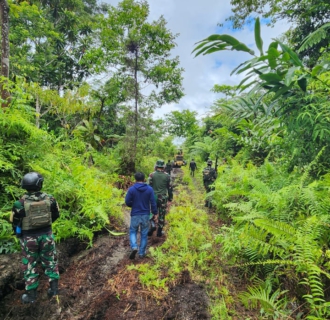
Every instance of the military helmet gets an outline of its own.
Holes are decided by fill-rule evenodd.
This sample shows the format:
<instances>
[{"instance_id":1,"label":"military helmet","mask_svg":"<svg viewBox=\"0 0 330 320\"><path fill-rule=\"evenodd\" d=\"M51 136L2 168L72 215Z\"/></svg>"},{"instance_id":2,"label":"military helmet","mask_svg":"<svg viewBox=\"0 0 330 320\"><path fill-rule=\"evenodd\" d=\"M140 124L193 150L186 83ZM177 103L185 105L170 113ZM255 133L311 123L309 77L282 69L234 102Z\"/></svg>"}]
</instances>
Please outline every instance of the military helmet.
<instances>
[{"instance_id":1,"label":"military helmet","mask_svg":"<svg viewBox=\"0 0 330 320\"><path fill-rule=\"evenodd\" d=\"M164 160L157 160L157 163L156 161L155 167L164 168L165 168L165 164Z\"/></svg>"},{"instance_id":2,"label":"military helmet","mask_svg":"<svg viewBox=\"0 0 330 320\"><path fill-rule=\"evenodd\" d=\"M22 188L27 190L28 191L40 191L42 188L43 183L44 179L42 175L36 172L31 172L26 174L25 174L21 182L21 186Z\"/></svg>"},{"instance_id":3,"label":"military helmet","mask_svg":"<svg viewBox=\"0 0 330 320\"><path fill-rule=\"evenodd\" d=\"M207 165L212 165L212 160L209 159L207 162Z\"/></svg>"}]
</instances>

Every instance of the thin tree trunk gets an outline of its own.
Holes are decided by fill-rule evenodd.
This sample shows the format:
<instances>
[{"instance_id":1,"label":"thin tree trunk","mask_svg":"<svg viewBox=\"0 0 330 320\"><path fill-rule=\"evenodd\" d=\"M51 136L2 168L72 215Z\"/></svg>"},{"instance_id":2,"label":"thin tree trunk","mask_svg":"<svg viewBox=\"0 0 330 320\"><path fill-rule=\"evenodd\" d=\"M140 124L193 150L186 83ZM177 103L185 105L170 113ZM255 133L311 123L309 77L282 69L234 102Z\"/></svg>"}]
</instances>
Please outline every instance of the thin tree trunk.
<instances>
[{"instance_id":1,"label":"thin tree trunk","mask_svg":"<svg viewBox=\"0 0 330 320\"><path fill-rule=\"evenodd\" d=\"M7 108L10 101L10 93L8 89L9 67L9 12L9 8L7 0L0 0L0 7L1 29L1 76L5 78L1 80L0 91L1 89L2 107Z\"/></svg>"},{"instance_id":2,"label":"thin tree trunk","mask_svg":"<svg viewBox=\"0 0 330 320\"><path fill-rule=\"evenodd\" d=\"M40 128L40 121L41 109L39 101L39 97L37 95L36 100L36 126L38 128Z\"/></svg>"},{"instance_id":3,"label":"thin tree trunk","mask_svg":"<svg viewBox=\"0 0 330 320\"><path fill-rule=\"evenodd\" d=\"M134 71L135 89L135 105L134 124L134 135L133 152L133 156L134 166L135 164L136 155L136 151L138 140L138 98L139 94L138 89L138 81L137 77L138 67L138 49L136 49L135 54L135 67Z\"/></svg>"}]
</instances>

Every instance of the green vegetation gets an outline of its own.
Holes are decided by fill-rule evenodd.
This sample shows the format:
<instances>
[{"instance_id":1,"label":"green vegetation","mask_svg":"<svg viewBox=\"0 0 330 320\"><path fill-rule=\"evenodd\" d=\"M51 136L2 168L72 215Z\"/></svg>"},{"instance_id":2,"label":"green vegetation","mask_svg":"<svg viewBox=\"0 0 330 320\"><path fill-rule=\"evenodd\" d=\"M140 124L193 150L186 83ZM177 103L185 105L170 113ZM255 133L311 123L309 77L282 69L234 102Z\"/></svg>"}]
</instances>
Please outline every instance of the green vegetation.
<instances>
[{"instance_id":1,"label":"green vegetation","mask_svg":"<svg viewBox=\"0 0 330 320\"><path fill-rule=\"evenodd\" d=\"M12 203L25 191L20 188L21 177L28 171L38 171L45 177L44 190L54 195L61 209L61 216L53 226L58 241L71 237L78 237L91 245L95 232L106 228L110 230L122 220L123 187L131 180L131 174L137 169L149 173L158 157L166 158L172 156L175 149L171 136L163 138L162 122L153 120L152 115L157 106L177 100L181 97L181 70L178 59L169 59L169 52L175 47L174 36L166 27L166 21L162 18L151 23L147 22L149 11L148 3L126 0L120 3L117 8L105 5L98 6L96 1L80 0L73 3L62 1L51 3L42 1L22 2L9 1L11 24L9 35L11 50L11 66L8 88L11 95L9 107L0 109L0 130L1 134L0 153L0 253L9 253L18 250L18 241L13 235L9 219ZM147 98L136 78L142 78L150 84L158 88ZM90 76L96 77L103 72L104 82L88 80ZM137 61L132 55L136 48L149 55L137 53ZM111 30L111 37L105 33ZM135 77L131 77L133 69ZM131 15L125 14L131 10Z\"/></svg>"},{"instance_id":2,"label":"green vegetation","mask_svg":"<svg viewBox=\"0 0 330 320\"><path fill-rule=\"evenodd\" d=\"M258 57L248 46L229 35L213 35L196 44L194 51L197 56L227 50L236 50L248 53L254 57L240 64L232 73L247 75L237 87L215 86L214 91L226 95L214 103L211 116L204 120L204 126L188 137L184 146L190 151L190 155L204 162L207 157L214 159L225 157L229 159L228 163L220 163L218 167L219 177L215 183L215 189L212 193L213 204L220 220L225 223L214 238L219 245L225 268L240 269L241 281L250 284L239 296L242 303L248 308L260 311L260 319L324 319L329 317L329 294L327 290L330 277L329 260L329 179L328 118L329 106L326 102L329 90L328 53L321 54L311 69L290 46L290 38L285 42L275 39L265 51L260 34L260 22L258 17L255 21L255 43L260 53ZM303 44L303 50L309 47L316 51L315 44L319 44L327 27L326 23L323 28L309 36Z\"/></svg>"},{"instance_id":3,"label":"green vegetation","mask_svg":"<svg viewBox=\"0 0 330 320\"><path fill-rule=\"evenodd\" d=\"M18 240L13 235L9 220L12 203L21 195L20 180L25 173L32 170L40 172L45 178L44 190L53 194L59 203L62 215L53 226L57 241L76 236L92 246L94 233L101 230L112 230L122 219L123 194L136 170L150 173L157 158L172 159L176 149L173 143L174 137L185 137L183 148L186 162L195 157L198 167L195 178L191 178L187 166L183 168L182 184L176 186L178 195L168 217L166 242L151 251L153 264L140 264L130 268L138 270L140 282L160 300L186 271L194 281L203 283L209 292L213 319L229 319L237 317L237 296L244 307L258 313L260 319L326 319L330 317L330 252L329 245L330 137L329 96L330 86L329 27L329 5L324 1L232 1L234 27L241 27L254 11L271 22L288 17L296 26L265 48L261 33L262 24L259 18L253 19L257 54L249 46L226 34L214 34L196 44L192 50L199 60L204 55L230 50L242 51L248 57L231 72L245 77L238 86L216 85L210 89L220 97L212 104L210 114L199 122L196 113L189 110L173 111L160 120L153 120L154 111L164 104L176 102L183 96L182 71L178 57L171 58L176 36L168 30L164 17L149 22L149 4L145 1L124 0L115 7L90 0L72 1L8 1L10 8L10 73L1 75L2 99L10 93L10 99L1 101L0 120L0 255L18 251ZM219 176L211 193L214 215L209 215L202 206L205 196L201 189L200 173L209 157L217 167ZM232 272L244 286L234 290L229 276Z\"/></svg>"}]
</instances>

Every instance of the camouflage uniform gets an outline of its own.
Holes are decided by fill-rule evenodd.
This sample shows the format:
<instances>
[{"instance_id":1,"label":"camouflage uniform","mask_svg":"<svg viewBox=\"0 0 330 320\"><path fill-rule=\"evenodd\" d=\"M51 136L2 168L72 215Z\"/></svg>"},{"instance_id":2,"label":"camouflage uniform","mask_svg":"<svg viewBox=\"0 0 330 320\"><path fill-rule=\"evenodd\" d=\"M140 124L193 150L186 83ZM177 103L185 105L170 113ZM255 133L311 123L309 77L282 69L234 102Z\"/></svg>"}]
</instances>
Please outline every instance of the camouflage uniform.
<instances>
[{"instance_id":1,"label":"camouflage uniform","mask_svg":"<svg viewBox=\"0 0 330 320\"><path fill-rule=\"evenodd\" d=\"M169 175L161 169L157 169L157 170L149 175L149 184L154 190L156 198L158 214L158 225L157 236L162 236L162 230L164 226L165 222L165 216L167 212L167 201L172 201L173 197L172 185L171 184L171 179ZM157 168L164 168L165 164L162 162L164 165L161 167L157 166Z\"/></svg>"},{"instance_id":2,"label":"camouflage uniform","mask_svg":"<svg viewBox=\"0 0 330 320\"><path fill-rule=\"evenodd\" d=\"M173 167L171 162L170 161L169 159L168 161L165 168L165 172L169 174L170 175L172 170L172 166Z\"/></svg>"},{"instance_id":3,"label":"camouflage uniform","mask_svg":"<svg viewBox=\"0 0 330 320\"><path fill-rule=\"evenodd\" d=\"M211 187L216 179L217 177L217 173L215 169L210 166L212 165L208 165L207 167L203 169L203 182L206 193L208 193L213 190L213 187ZM206 200L205 205L211 207L211 200L209 196Z\"/></svg>"},{"instance_id":4,"label":"camouflage uniform","mask_svg":"<svg viewBox=\"0 0 330 320\"><path fill-rule=\"evenodd\" d=\"M50 281L54 280L59 279L59 274L55 244L54 238L52 232L48 230L48 232L38 236L24 236L20 239L20 243L23 257L22 260L22 269L24 274L25 286L26 290L36 289L39 284L39 276L37 268L37 263L39 259L47 277L48 277Z\"/></svg>"},{"instance_id":5,"label":"camouflage uniform","mask_svg":"<svg viewBox=\"0 0 330 320\"><path fill-rule=\"evenodd\" d=\"M38 261L40 261L46 275L49 279L49 282L59 279L59 274L56 249L53 235L51 225L37 229L29 230L22 230L20 235L16 235L20 237L20 242L22 254L22 263L21 267L24 275L25 284L25 288L27 291L38 288L39 283L39 276L37 266ZM24 201L24 196L20 200L15 202L12 210L13 212L14 225L25 216ZM51 201L51 205L52 223L59 217L59 210L56 201L52 196L48 195ZM28 195L34 195L38 196L42 192L29 192Z\"/></svg>"}]
</instances>

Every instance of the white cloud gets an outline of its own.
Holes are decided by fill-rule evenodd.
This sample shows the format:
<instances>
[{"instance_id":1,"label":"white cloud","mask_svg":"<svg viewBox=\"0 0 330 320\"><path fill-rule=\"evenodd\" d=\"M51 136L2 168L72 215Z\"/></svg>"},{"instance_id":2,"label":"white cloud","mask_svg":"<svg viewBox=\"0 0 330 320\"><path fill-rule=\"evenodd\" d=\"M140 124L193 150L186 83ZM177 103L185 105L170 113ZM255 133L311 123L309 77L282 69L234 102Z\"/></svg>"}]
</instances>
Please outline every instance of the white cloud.
<instances>
[{"instance_id":1,"label":"white cloud","mask_svg":"<svg viewBox=\"0 0 330 320\"><path fill-rule=\"evenodd\" d=\"M181 65L185 70L183 75L184 79L183 84L185 95L178 104L173 104L167 105L156 111L155 117L161 117L166 113L175 110L189 109L198 112L200 116L204 115L215 100L220 97L219 94L215 94L210 91L215 84L221 84L236 85L240 82L242 77L234 75L230 76L231 71L241 63L251 58L250 54L231 51L220 52L209 55L195 57L191 53L194 48L195 43L215 33L219 33L218 23L223 23L231 14L231 9L230 0L205 0L201 1L195 0L149 0L150 10L150 20L157 20L162 14L168 24L168 28L174 34L179 34L176 40L177 46L173 52L173 56L179 56ZM264 48L267 48L272 39L277 37L283 33L289 28L288 23L277 23L275 27L271 28L264 25L261 26L261 35L264 42ZM223 29L221 33L230 34L249 46L258 53L254 43L254 35L253 28L245 28L247 29L233 31L228 29ZM115 6L118 4L119 0L102 1Z\"/></svg>"}]
</instances>

